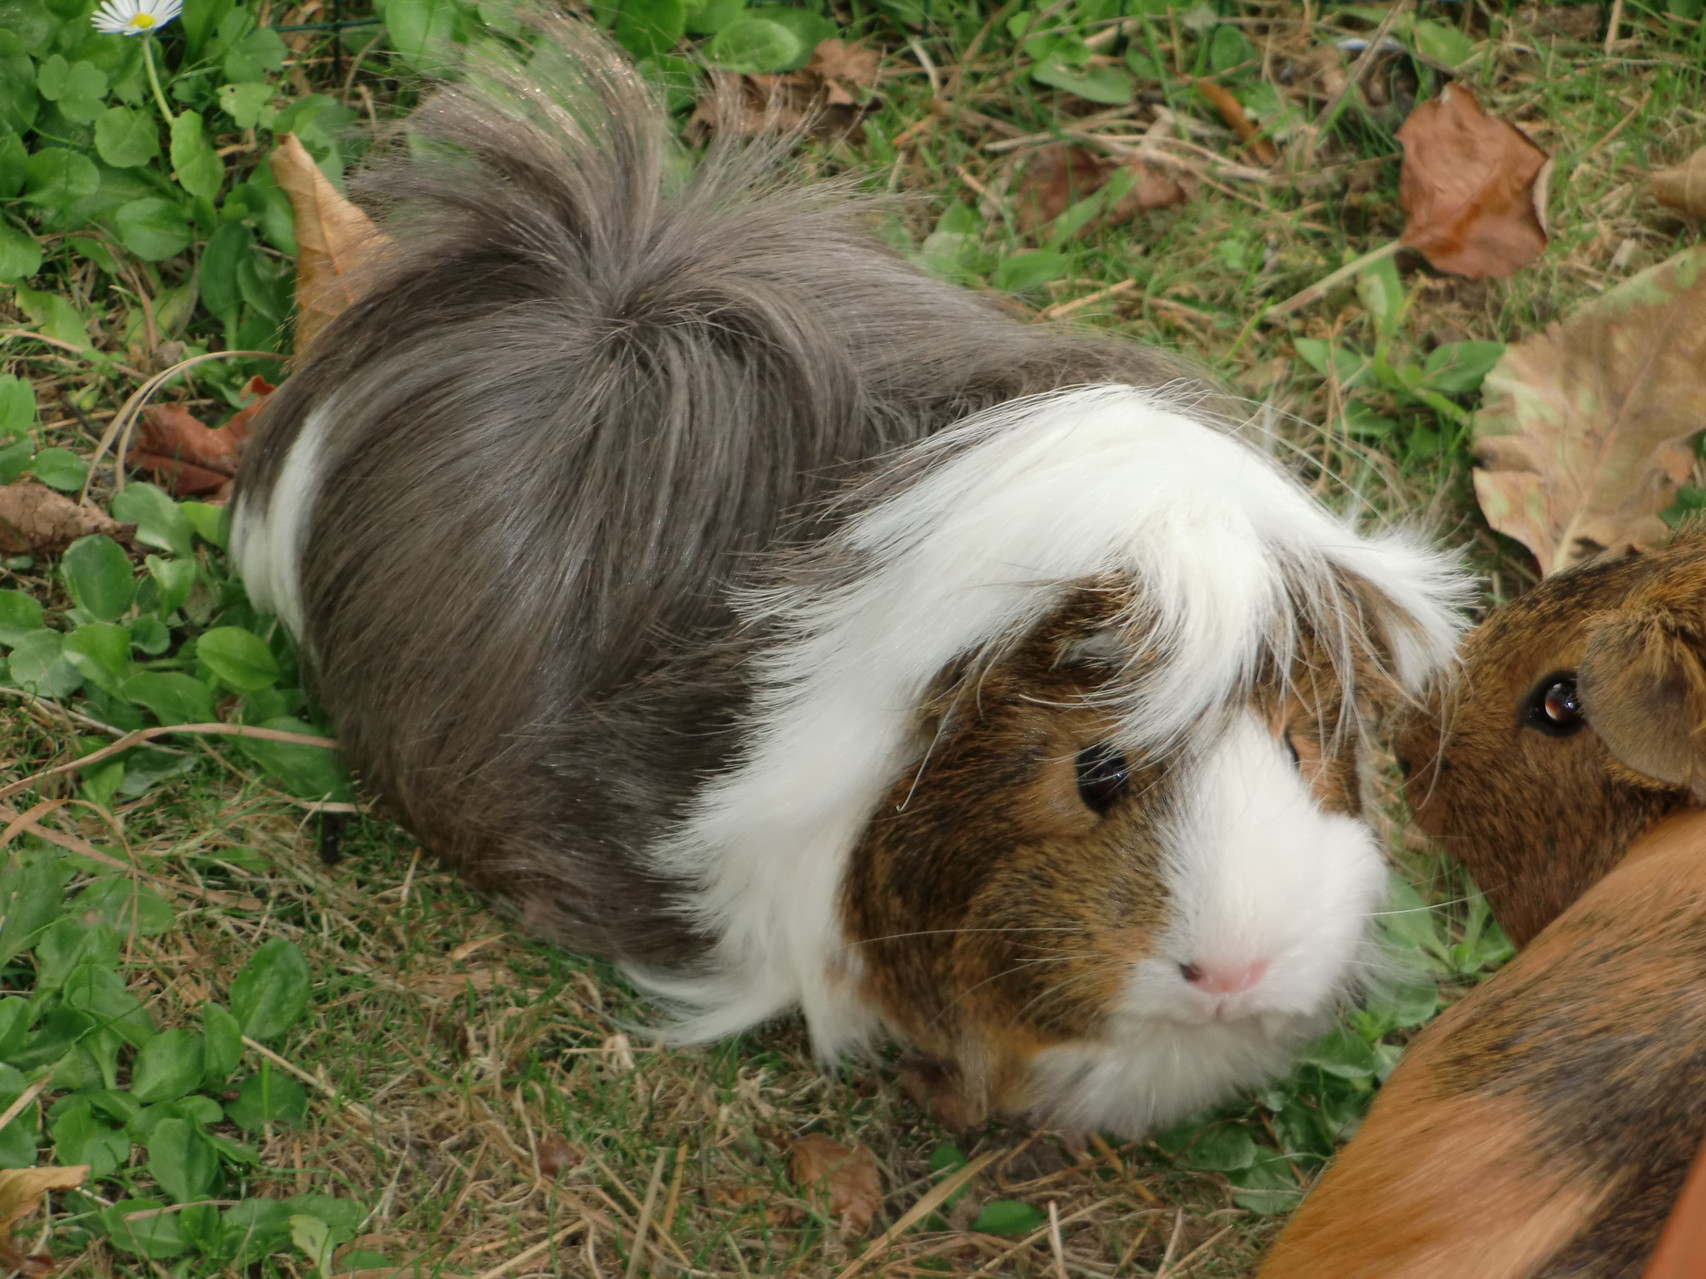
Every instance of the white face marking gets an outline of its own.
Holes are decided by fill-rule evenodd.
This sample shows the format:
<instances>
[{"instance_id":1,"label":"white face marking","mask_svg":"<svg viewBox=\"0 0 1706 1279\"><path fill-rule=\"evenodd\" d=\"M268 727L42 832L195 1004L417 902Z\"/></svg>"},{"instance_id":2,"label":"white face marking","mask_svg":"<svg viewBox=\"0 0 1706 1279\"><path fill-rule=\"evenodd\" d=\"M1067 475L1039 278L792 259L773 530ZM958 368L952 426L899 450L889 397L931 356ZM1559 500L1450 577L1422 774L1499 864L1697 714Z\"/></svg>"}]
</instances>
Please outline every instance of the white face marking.
<instances>
[{"instance_id":1,"label":"white face marking","mask_svg":"<svg viewBox=\"0 0 1706 1279\"><path fill-rule=\"evenodd\" d=\"M1316 1013L1344 983L1346 970L1363 943L1369 919L1385 888L1385 867L1369 828L1355 818L1321 810L1285 747L1252 712L1243 713L1200 766L1188 809L1180 815L1170 836L1167 875L1172 919L1154 954L1137 965L1128 994L1129 1011L1183 1021L1224 1020L1261 1013ZM1242 989L1214 991L1185 979L1183 965L1233 972L1259 965L1259 974Z\"/></svg>"}]
</instances>

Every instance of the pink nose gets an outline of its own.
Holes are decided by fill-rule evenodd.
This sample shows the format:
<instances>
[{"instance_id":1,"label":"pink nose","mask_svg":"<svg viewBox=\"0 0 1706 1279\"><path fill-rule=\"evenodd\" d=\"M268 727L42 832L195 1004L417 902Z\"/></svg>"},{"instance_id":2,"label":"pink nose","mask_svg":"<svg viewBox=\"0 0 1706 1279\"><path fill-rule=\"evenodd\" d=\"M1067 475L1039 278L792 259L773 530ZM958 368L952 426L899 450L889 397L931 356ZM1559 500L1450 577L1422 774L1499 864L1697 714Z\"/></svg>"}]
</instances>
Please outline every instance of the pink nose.
<instances>
[{"instance_id":1,"label":"pink nose","mask_svg":"<svg viewBox=\"0 0 1706 1279\"><path fill-rule=\"evenodd\" d=\"M1260 960L1243 964L1180 964L1180 971L1185 980L1197 989L1209 994L1226 995L1246 991L1261 981L1268 969L1268 961Z\"/></svg>"}]
</instances>

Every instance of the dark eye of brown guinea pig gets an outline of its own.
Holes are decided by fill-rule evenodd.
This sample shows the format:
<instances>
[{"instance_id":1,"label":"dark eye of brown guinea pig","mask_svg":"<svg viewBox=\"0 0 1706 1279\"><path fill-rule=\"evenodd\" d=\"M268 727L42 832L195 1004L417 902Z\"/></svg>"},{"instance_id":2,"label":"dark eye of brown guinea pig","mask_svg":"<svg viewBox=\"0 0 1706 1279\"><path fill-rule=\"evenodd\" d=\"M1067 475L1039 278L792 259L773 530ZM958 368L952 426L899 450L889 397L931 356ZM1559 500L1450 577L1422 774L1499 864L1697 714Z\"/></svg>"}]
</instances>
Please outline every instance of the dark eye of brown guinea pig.
<instances>
[{"instance_id":1,"label":"dark eye of brown guinea pig","mask_svg":"<svg viewBox=\"0 0 1706 1279\"><path fill-rule=\"evenodd\" d=\"M1529 725L1548 735L1562 738L1574 735L1586 725L1577 688L1575 671L1555 671L1542 678L1530 693L1525 703L1525 719Z\"/></svg>"},{"instance_id":2,"label":"dark eye of brown guinea pig","mask_svg":"<svg viewBox=\"0 0 1706 1279\"><path fill-rule=\"evenodd\" d=\"M1075 760L1075 771L1079 795L1087 807L1099 814L1105 813L1126 792L1129 782L1129 768L1126 758L1112 744L1100 743L1080 751Z\"/></svg>"}]
</instances>

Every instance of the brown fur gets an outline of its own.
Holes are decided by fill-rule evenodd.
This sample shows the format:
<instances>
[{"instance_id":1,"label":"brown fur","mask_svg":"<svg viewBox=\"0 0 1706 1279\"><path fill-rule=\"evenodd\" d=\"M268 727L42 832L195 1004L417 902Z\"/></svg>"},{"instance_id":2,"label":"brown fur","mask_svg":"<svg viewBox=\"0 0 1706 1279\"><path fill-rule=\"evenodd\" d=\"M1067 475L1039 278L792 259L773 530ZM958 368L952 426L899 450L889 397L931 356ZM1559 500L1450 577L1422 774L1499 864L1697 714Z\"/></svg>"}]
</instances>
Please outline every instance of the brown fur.
<instances>
[{"instance_id":1,"label":"brown fur","mask_svg":"<svg viewBox=\"0 0 1706 1279\"><path fill-rule=\"evenodd\" d=\"M1410 1048L1359 1132L1283 1233L1259 1279L1458 1279L1632 1279L1640 1272L1706 1128L1706 814L1686 813L1663 824L1503 970L1429 1027Z\"/></svg>"},{"instance_id":2,"label":"brown fur","mask_svg":"<svg viewBox=\"0 0 1706 1279\"><path fill-rule=\"evenodd\" d=\"M1408 1051L1360 1131L1278 1241L1260 1279L1335 1279L1366 1275L1450 1279L1633 1279L1650 1255L1706 1127L1706 814L1691 810L1701 791L1706 675L1706 526L1693 525L1655 552L1608 557L1547 580L1528 595L1495 611L1465 642L1459 675L1397 737L1417 821L1464 861L1523 953L1429 1028ZM1576 681L1584 725L1568 737L1545 733L1532 712L1536 691L1561 677Z\"/></svg>"},{"instance_id":3,"label":"brown fur","mask_svg":"<svg viewBox=\"0 0 1706 1279\"><path fill-rule=\"evenodd\" d=\"M860 949L862 994L920 1054L911 1078L940 1120L965 1127L995 1111L1020 1114L1036 1101L1026 1093L1029 1060L1045 1047L1097 1037L1133 962L1147 955L1169 912L1161 861L1175 775L1190 762L1180 756L1150 759L1128 750L1128 791L1103 815L1086 806L1079 794L1074 760L1082 750L1109 741L1116 720L1095 704L1109 689L1110 670L1094 659L1071 660L1072 646L1115 622L1130 600L1118 590L1089 585L1018 644L989 665L956 675L925 707L922 758L894 784L854 852L841 891L841 911L849 941ZM1289 738L1322 807L1355 816L1360 810L1357 731L1341 723L1341 685L1307 642L1288 681L1273 680L1265 714L1276 736ZM1141 661L1121 677L1141 679Z\"/></svg>"},{"instance_id":4,"label":"brown fur","mask_svg":"<svg viewBox=\"0 0 1706 1279\"><path fill-rule=\"evenodd\" d=\"M1659 551L1606 558L1548 579L1528 594L1494 611L1463 645L1460 676L1397 736L1397 754L1410 775L1406 789L1419 825L1465 863L1507 933L1521 946L1606 872L1657 820L1689 802L1688 786L1700 784L1699 708L1706 707L1706 526L1696 525ZM1524 710L1539 681L1557 671L1577 675L1588 727L1568 738L1550 737L1530 724Z\"/></svg>"}]
</instances>

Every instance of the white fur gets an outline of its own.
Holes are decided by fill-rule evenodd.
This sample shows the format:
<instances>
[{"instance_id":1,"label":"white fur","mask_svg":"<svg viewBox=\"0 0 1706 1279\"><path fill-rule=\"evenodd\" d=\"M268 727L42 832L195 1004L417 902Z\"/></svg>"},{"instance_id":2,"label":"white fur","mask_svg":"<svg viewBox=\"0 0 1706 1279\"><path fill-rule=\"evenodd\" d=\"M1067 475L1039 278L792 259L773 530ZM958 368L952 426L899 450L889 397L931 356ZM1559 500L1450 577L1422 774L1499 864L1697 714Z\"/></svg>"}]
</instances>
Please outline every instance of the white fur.
<instances>
[{"instance_id":1,"label":"white fur","mask_svg":"<svg viewBox=\"0 0 1706 1279\"><path fill-rule=\"evenodd\" d=\"M308 414L282 465L264 505L258 507L245 496L239 498L231 518L230 552L252 603L278 617L295 637L302 638L303 614L299 566L325 468L325 453L332 420L332 407L322 404Z\"/></svg>"},{"instance_id":2,"label":"white fur","mask_svg":"<svg viewBox=\"0 0 1706 1279\"><path fill-rule=\"evenodd\" d=\"M1385 866L1369 829L1360 822L1319 809L1283 748L1252 713L1243 713L1200 765L1190 789L1191 803L1173 823L1165 875L1170 921L1151 953L1133 964L1123 1000L1100 1041L1047 1050L1033 1063L1032 1090L1038 1117L1061 1125L1136 1135L1174 1120L1284 1069L1299 1048L1323 1029L1368 946L1366 925L1385 892ZM1210 995L1186 981L1181 965L1226 966L1265 963L1262 979L1236 994Z\"/></svg>"},{"instance_id":3,"label":"white fur","mask_svg":"<svg viewBox=\"0 0 1706 1279\"><path fill-rule=\"evenodd\" d=\"M1106 385L1014 401L915 446L920 478L851 519L830 549L856 566L852 578L833 587L788 590L762 601L753 613L781 624L783 637L765 659L746 751L730 770L706 784L686 821L655 853L662 870L697 885L690 904L716 943L710 971L687 976L636 971L639 982L685 1006L681 1037L710 1039L801 1005L820 1057L833 1058L877 1029L849 981L835 897L849 856L882 793L908 760L919 697L951 661L997 644L1042 619L1074 581L1112 573L1137 582L1140 599L1125 652L1160 651L1172 657L1120 706L1122 740L1153 749L1181 743L1218 708L1237 703L1265 653L1287 659L1300 609L1322 630L1361 606L1340 580L1345 571L1367 579L1403 685L1413 689L1446 660L1455 642L1462 582L1449 560L1396 533L1366 537L1322 508L1273 461L1161 393ZM1206 1043L1229 1033L1210 1023L1198 1032ZM1281 858L1263 884L1289 874ZM1265 827L1274 816L1257 808L1251 821Z\"/></svg>"}]
</instances>

